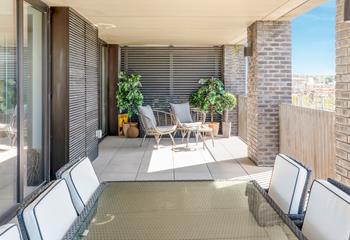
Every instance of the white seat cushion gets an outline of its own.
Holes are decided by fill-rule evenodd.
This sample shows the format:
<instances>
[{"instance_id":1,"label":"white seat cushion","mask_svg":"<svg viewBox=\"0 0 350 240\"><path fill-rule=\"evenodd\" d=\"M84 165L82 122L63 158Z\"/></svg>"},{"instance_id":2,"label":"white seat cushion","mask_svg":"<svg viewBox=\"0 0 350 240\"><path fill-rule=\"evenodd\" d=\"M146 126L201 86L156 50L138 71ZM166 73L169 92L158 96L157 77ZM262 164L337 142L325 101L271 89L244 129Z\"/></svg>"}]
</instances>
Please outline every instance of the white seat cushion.
<instances>
[{"instance_id":1,"label":"white seat cushion","mask_svg":"<svg viewBox=\"0 0 350 240\"><path fill-rule=\"evenodd\" d=\"M170 133L175 131L176 129L176 125L172 125L174 126L158 126L157 129L162 132L168 132Z\"/></svg>"},{"instance_id":2,"label":"white seat cushion","mask_svg":"<svg viewBox=\"0 0 350 240\"><path fill-rule=\"evenodd\" d=\"M88 202L100 184L89 158L82 159L62 173L61 178L65 179L73 199L73 203L79 214L82 212L85 206Z\"/></svg>"},{"instance_id":3,"label":"white seat cushion","mask_svg":"<svg viewBox=\"0 0 350 240\"><path fill-rule=\"evenodd\" d=\"M303 234L310 240L350 240L350 196L325 180L318 180L314 181L311 189L310 196L302 229Z\"/></svg>"},{"instance_id":4,"label":"white seat cushion","mask_svg":"<svg viewBox=\"0 0 350 240\"><path fill-rule=\"evenodd\" d=\"M0 240L21 240L21 236L18 228L16 224L8 224L6 225L0 226Z\"/></svg>"},{"instance_id":5,"label":"white seat cushion","mask_svg":"<svg viewBox=\"0 0 350 240\"><path fill-rule=\"evenodd\" d=\"M308 180L308 170L304 167L292 159L282 154L278 154L276 158L272 175L269 189L268 193L270 196L277 204L282 210L285 214L298 214L300 209L300 204L303 204L303 200L305 188Z\"/></svg>"},{"instance_id":6,"label":"white seat cushion","mask_svg":"<svg viewBox=\"0 0 350 240\"><path fill-rule=\"evenodd\" d=\"M41 194L23 210L23 219L30 239L41 240L55 240L61 239L67 232L77 217L77 213L73 205L71 197L65 180L57 180L47 189Z\"/></svg>"}]
</instances>

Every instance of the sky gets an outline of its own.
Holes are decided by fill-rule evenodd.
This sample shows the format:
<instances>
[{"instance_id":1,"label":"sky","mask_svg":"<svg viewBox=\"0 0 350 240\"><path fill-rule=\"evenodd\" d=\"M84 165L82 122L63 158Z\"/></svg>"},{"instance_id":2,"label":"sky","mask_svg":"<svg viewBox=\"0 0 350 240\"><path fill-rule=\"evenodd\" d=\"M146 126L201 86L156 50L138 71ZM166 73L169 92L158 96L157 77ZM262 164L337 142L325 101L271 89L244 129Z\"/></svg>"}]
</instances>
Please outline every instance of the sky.
<instances>
[{"instance_id":1,"label":"sky","mask_svg":"<svg viewBox=\"0 0 350 240\"><path fill-rule=\"evenodd\" d=\"M324 4L296 18L292 22L292 66L293 74L322 75L335 75L335 24L336 0L329 0Z\"/></svg>"}]
</instances>

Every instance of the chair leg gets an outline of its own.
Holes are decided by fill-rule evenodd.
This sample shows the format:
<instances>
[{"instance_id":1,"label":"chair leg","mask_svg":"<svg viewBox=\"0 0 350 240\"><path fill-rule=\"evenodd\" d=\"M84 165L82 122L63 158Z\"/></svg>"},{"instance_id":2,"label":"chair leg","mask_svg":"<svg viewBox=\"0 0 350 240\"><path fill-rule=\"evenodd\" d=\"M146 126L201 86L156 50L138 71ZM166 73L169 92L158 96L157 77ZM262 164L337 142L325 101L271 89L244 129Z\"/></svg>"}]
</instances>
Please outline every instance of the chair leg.
<instances>
[{"instance_id":1,"label":"chair leg","mask_svg":"<svg viewBox=\"0 0 350 240\"><path fill-rule=\"evenodd\" d=\"M195 132L195 135L196 145L198 145L199 135L200 133L199 132Z\"/></svg>"},{"instance_id":2,"label":"chair leg","mask_svg":"<svg viewBox=\"0 0 350 240\"><path fill-rule=\"evenodd\" d=\"M200 136L203 142L203 149L205 149L206 143L205 144L206 138L206 134L205 133L203 134L200 133Z\"/></svg>"},{"instance_id":3,"label":"chair leg","mask_svg":"<svg viewBox=\"0 0 350 240\"><path fill-rule=\"evenodd\" d=\"M161 139L161 135L154 135L155 140L157 145L157 149L159 149L159 144Z\"/></svg>"},{"instance_id":4,"label":"chair leg","mask_svg":"<svg viewBox=\"0 0 350 240\"><path fill-rule=\"evenodd\" d=\"M182 141L181 141L183 144L184 139L186 136L186 131L185 130L181 130Z\"/></svg>"},{"instance_id":5,"label":"chair leg","mask_svg":"<svg viewBox=\"0 0 350 240\"><path fill-rule=\"evenodd\" d=\"M141 148L147 136L146 134L145 134L141 142L140 146Z\"/></svg>"},{"instance_id":6,"label":"chair leg","mask_svg":"<svg viewBox=\"0 0 350 240\"><path fill-rule=\"evenodd\" d=\"M172 141L172 147L173 149L176 144L174 138L170 132L169 135Z\"/></svg>"},{"instance_id":7,"label":"chair leg","mask_svg":"<svg viewBox=\"0 0 350 240\"><path fill-rule=\"evenodd\" d=\"M213 148L214 146L214 134L215 133L211 132L211 136L212 142Z\"/></svg>"},{"instance_id":8,"label":"chair leg","mask_svg":"<svg viewBox=\"0 0 350 240\"><path fill-rule=\"evenodd\" d=\"M190 147L189 146L190 137L192 132L190 131L188 131L187 134L187 140L186 147Z\"/></svg>"}]
</instances>

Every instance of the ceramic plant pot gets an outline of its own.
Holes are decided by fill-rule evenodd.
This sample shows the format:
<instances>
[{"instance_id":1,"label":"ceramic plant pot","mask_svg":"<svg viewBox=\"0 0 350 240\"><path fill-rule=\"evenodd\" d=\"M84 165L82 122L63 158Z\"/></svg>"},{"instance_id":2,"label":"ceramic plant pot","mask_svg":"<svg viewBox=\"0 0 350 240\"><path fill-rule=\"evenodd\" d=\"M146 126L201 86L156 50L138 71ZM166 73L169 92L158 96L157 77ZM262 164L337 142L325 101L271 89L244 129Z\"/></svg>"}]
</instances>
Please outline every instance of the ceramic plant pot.
<instances>
[{"instance_id":1,"label":"ceramic plant pot","mask_svg":"<svg viewBox=\"0 0 350 240\"><path fill-rule=\"evenodd\" d=\"M207 125L214 130L213 131L214 136L218 136L220 124L219 122L211 122Z\"/></svg>"},{"instance_id":2,"label":"ceramic plant pot","mask_svg":"<svg viewBox=\"0 0 350 240\"><path fill-rule=\"evenodd\" d=\"M223 137L228 138L231 136L231 122L224 122L223 121L222 126Z\"/></svg>"},{"instance_id":3,"label":"ceramic plant pot","mask_svg":"<svg viewBox=\"0 0 350 240\"><path fill-rule=\"evenodd\" d=\"M137 126L137 123L131 123L129 124L130 126L127 131L127 137L130 138L137 138L139 135L139 130Z\"/></svg>"},{"instance_id":4,"label":"ceramic plant pot","mask_svg":"<svg viewBox=\"0 0 350 240\"><path fill-rule=\"evenodd\" d=\"M122 129L123 131L123 135L126 136L127 136L128 129L130 128L130 124L128 123L123 123L123 129Z\"/></svg>"}]
</instances>

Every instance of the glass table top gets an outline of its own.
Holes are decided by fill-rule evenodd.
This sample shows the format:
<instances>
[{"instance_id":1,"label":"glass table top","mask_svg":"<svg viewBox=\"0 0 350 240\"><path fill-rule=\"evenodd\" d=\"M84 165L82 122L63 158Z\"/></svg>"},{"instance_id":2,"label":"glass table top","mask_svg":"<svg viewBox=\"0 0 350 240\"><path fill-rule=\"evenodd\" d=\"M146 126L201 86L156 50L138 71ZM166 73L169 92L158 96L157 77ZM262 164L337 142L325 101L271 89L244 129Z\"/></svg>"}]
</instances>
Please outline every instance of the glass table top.
<instances>
[{"instance_id":1,"label":"glass table top","mask_svg":"<svg viewBox=\"0 0 350 240\"><path fill-rule=\"evenodd\" d=\"M251 240L260 239L270 239L277 240L298 239L276 212L266 201L256 187L250 182L226 181L189 181L187 182L113 182L108 184L100 196L95 208L93 216L81 239L162 239L247 239Z\"/></svg>"}]
</instances>

